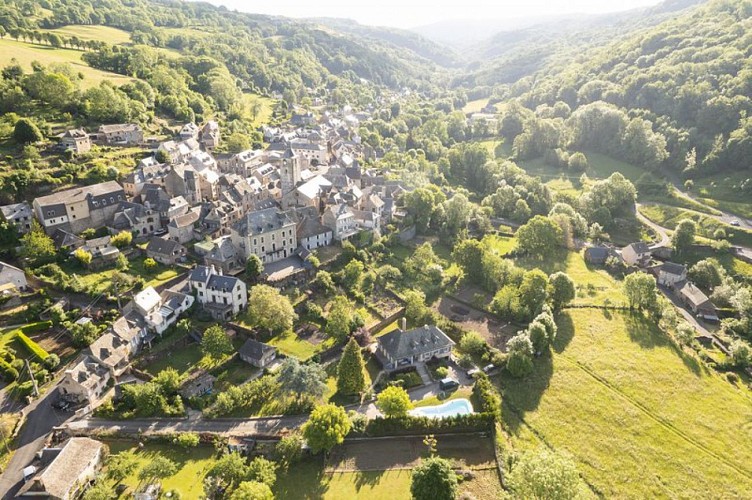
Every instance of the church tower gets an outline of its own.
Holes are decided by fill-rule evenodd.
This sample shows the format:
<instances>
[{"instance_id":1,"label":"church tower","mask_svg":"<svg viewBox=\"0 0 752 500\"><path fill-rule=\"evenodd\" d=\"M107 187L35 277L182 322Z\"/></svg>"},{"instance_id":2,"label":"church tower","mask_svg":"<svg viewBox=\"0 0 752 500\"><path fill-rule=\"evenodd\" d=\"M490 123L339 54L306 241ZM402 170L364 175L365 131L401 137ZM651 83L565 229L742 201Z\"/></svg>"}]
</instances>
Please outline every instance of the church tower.
<instances>
[{"instance_id":1,"label":"church tower","mask_svg":"<svg viewBox=\"0 0 752 500\"><path fill-rule=\"evenodd\" d=\"M287 195L297 186L301 179L301 170L298 156L293 152L291 148L288 148L283 155L280 171L282 196L285 197Z\"/></svg>"}]
</instances>

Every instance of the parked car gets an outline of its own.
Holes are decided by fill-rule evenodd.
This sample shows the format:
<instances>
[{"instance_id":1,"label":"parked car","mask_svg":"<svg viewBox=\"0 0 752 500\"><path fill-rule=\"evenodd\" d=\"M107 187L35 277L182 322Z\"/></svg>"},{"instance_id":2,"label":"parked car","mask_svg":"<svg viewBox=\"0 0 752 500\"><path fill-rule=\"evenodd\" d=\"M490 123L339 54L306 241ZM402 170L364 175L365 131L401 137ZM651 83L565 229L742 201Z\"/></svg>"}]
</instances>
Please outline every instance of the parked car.
<instances>
[{"instance_id":1,"label":"parked car","mask_svg":"<svg viewBox=\"0 0 752 500\"><path fill-rule=\"evenodd\" d=\"M737 227L741 226L739 220L732 220L730 223L730 225Z\"/></svg>"},{"instance_id":2,"label":"parked car","mask_svg":"<svg viewBox=\"0 0 752 500\"><path fill-rule=\"evenodd\" d=\"M443 378L439 383L440 389L444 391L451 390L458 388L460 384L459 383L458 381L452 378Z\"/></svg>"},{"instance_id":3,"label":"parked car","mask_svg":"<svg viewBox=\"0 0 752 500\"><path fill-rule=\"evenodd\" d=\"M476 367L472 367L466 371L467 376L470 377L474 377L475 375L476 374L480 372L480 369Z\"/></svg>"},{"instance_id":4,"label":"parked car","mask_svg":"<svg viewBox=\"0 0 752 500\"><path fill-rule=\"evenodd\" d=\"M487 374L494 370L496 368L494 364L488 364L483 368L483 372Z\"/></svg>"}]
</instances>

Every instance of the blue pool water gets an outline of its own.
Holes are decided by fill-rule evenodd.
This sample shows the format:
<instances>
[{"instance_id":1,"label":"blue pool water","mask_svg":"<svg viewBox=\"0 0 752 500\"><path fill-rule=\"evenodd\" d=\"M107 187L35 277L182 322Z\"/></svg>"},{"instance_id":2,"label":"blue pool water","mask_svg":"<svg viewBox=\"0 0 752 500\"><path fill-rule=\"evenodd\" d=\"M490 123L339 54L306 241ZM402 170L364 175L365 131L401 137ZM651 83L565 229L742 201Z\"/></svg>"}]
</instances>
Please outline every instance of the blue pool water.
<instances>
[{"instance_id":1,"label":"blue pool water","mask_svg":"<svg viewBox=\"0 0 752 500\"><path fill-rule=\"evenodd\" d=\"M473 413L473 408L469 400L465 399L456 399L447 402L440 405L416 408L410 411L411 416L422 416L432 418L440 418L459 415L467 415Z\"/></svg>"}]
</instances>

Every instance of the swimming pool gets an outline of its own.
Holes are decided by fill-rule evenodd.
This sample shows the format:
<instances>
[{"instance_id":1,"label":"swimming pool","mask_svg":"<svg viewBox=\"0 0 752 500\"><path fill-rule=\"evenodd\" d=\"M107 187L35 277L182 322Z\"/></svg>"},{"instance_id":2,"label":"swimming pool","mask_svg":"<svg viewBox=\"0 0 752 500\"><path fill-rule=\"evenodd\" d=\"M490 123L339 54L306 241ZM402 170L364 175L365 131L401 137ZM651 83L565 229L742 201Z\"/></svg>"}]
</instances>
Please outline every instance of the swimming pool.
<instances>
[{"instance_id":1,"label":"swimming pool","mask_svg":"<svg viewBox=\"0 0 752 500\"><path fill-rule=\"evenodd\" d=\"M465 399L456 399L447 402L440 405L416 408L410 411L410 415L415 416L421 416L431 418L441 418L459 415L467 415L473 413L473 408L469 400Z\"/></svg>"}]
</instances>

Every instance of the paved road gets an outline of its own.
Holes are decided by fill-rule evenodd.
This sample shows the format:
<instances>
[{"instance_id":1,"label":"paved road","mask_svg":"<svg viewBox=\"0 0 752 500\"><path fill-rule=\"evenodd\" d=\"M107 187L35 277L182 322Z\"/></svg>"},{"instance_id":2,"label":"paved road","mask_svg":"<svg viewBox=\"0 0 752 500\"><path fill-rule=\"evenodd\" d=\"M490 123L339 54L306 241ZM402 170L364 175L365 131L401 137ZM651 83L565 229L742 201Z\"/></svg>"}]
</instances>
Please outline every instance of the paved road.
<instances>
[{"instance_id":1,"label":"paved road","mask_svg":"<svg viewBox=\"0 0 752 500\"><path fill-rule=\"evenodd\" d=\"M670 245L670 237L668 236L667 229L653 222L640 213L639 209L642 205L636 202L635 207L635 213L637 218L643 223L652 229L661 238L658 242L651 245L652 250L653 249L661 247L666 247Z\"/></svg>"},{"instance_id":2,"label":"paved road","mask_svg":"<svg viewBox=\"0 0 752 500\"><path fill-rule=\"evenodd\" d=\"M677 187L677 195L681 197L700 204L706 207L709 211L714 213L708 215L715 218L720 221L727 224L731 224L732 221L738 221L740 227L748 230L752 230L752 221L736 214L730 213L708 205L701 200L689 193L681 190Z\"/></svg>"},{"instance_id":3,"label":"paved road","mask_svg":"<svg viewBox=\"0 0 752 500\"><path fill-rule=\"evenodd\" d=\"M35 454L42 449L47 435L53 428L65 422L73 414L60 411L52 407L52 403L57 399L57 386L54 386L41 398L33 402L22 411L26 414L26 421L20 433L18 440L18 446L11 459L6 469L0 477L0 498L12 498L23 481L22 470L33 461Z\"/></svg>"},{"instance_id":4,"label":"paved road","mask_svg":"<svg viewBox=\"0 0 752 500\"><path fill-rule=\"evenodd\" d=\"M200 417L185 420L171 419L147 419L113 420L90 418L69 423L65 426L75 433L85 434L104 431L120 431L128 433L148 432L153 433L197 432L209 432L228 435L265 436L281 435L290 430L300 427L307 419L307 415L299 415L297 416L287 416L251 419L227 419L207 420Z\"/></svg>"}]
</instances>

